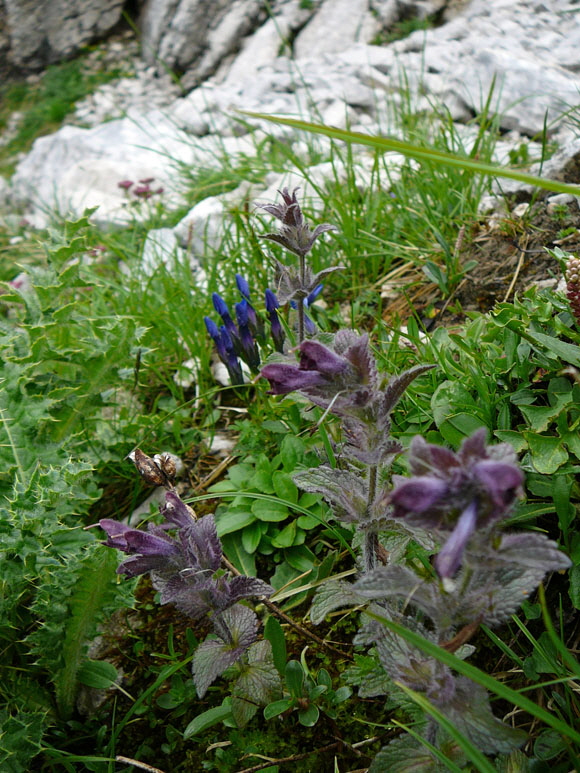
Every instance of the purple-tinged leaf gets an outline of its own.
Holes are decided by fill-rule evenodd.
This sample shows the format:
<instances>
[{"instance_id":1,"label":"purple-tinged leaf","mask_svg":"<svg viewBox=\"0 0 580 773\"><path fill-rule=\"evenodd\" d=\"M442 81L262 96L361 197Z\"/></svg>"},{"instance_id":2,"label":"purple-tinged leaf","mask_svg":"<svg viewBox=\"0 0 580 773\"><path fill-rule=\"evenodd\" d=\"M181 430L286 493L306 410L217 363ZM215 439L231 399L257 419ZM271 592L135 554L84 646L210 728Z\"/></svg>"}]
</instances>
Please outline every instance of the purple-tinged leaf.
<instances>
[{"instance_id":1,"label":"purple-tinged leaf","mask_svg":"<svg viewBox=\"0 0 580 773\"><path fill-rule=\"evenodd\" d=\"M353 586L357 593L368 600L399 599L406 605L413 605L433 620L437 620L440 600L440 595L436 584L427 582L421 579L409 568L401 565L391 565L384 567L379 567L361 577Z\"/></svg>"},{"instance_id":2,"label":"purple-tinged leaf","mask_svg":"<svg viewBox=\"0 0 580 773\"><path fill-rule=\"evenodd\" d=\"M228 584L228 590L231 604L249 598L259 598L265 596L270 596L274 590L269 584L257 578L245 576L235 576Z\"/></svg>"},{"instance_id":3,"label":"purple-tinged leaf","mask_svg":"<svg viewBox=\"0 0 580 773\"><path fill-rule=\"evenodd\" d=\"M274 665L270 641L264 640L252 644L247 653L247 662L244 666L241 674L232 686L232 713L237 724L240 728L251 719L259 706L264 706L281 697L282 693L282 686L280 676Z\"/></svg>"},{"instance_id":4,"label":"purple-tinged leaf","mask_svg":"<svg viewBox=\"0 0 580 773\"><path fill-rule=\"evenodd\" d=\"M440 767L429 750L417 740L406 734L394 739L377 754L371 764L368 773L439 773Z\"/></svg>"},{"instance_id":5,"label":"purple-tinged leaf","mask_svg":"<svg viewBox=\"0 0 580 773\"><path fill-rule=\"evenodd\" d=\"M351 471L331 468L325 465L293 474L292 479L301 490L308 492L321 494L331 503L342 521L361 523L366 519L367 513L368 489L365 479Z\"/></svg>"},{"instance_id":6,"label":"purple-tinged leaf","mask_svg":"<svg viewBox=\"0 0 580 773\"><path fill-rule=\"evenodd\" d=\"M460 733L465 736L476 746L489 754L506 754L521 746L527 740L527 734L523 731L512 728L502 722L493 715L486 690L479 685L464 677L459 677L456 681L456 687L455 694L448 703L439 707Z\"/></svg>"},{"instance_id":7,"label":"purple-tinged leaf","mask_svg":"<svg viewBox=\"0 0 580 773\"><path fill-rule=\"evenodd\" d=\"M213 681L228 668L239 660L256 638L257 620L256 615L248 608L239 605L214 616L213 623L218 639L207 639L201 643L194 654L192 664L193 679L199 697L202 698Z\"/></svg>"},{"instance_id":8,"label":"purple-tinged leaf","mask_svg":"<svg viewBox=\"0 0 580 773\"><path fill-rule=\"evenodd\" d=\"M213 515L209 514L203 517L186 528L181 529L180 535L184 551L189 561L189 566L194 569L209 570L214 573L221 565L222 553L221 543L218 536Z\"/></svg>"},{"instance_id":9,"label":"purple-tinged leaf","mask_svg":"<svg viewBox=\"0 0 580 773\"><path fill-rule=\"evenodd\" d=\"M381 408L383 413L390 413L399 401L406 390L415 379L424 373L434 368L436 365L418 365L396 376L392 377L383 391L383 399Z\"/></svg>"},{"instance_id":10,"label":"purple-tinged leaf","mask_svg":"<svg viewBox=\"0 0 580 773\"><path fill-rule=\"evenodd\" d=\"M313 623L316 624L323 622L327 614L339 608L346 606L359 606L366 603L366 599L355 591L351 584L341 581L331 580L322 584L317 591L310 612L310 616Z\"/></svg>"}]
</instances>

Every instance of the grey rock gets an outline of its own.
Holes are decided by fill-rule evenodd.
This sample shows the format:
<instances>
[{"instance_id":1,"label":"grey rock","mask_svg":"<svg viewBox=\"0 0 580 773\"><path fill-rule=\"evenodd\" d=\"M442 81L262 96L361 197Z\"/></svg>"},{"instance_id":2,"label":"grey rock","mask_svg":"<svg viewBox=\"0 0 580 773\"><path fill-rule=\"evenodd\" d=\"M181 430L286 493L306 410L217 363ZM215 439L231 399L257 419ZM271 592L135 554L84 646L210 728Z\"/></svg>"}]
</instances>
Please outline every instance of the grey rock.
<instances>
[{"instance_id":1,"label":"grey rock","mask_svg":"<svg viewBox=\"0 0 580 773\"><path fill-rule=\"evenodd\" d=\"M189 80L199 81L211 74L217 67L223 57L238 49L241 39L255 26L263 5L258 0L192 0L147 0L142 13L141 24L143 55L147 62L155 64L160 61L166 66L182 70L189 68Z\"/></svg>"},{"instance_id":2,"label":"grey rock","mask_svg":"<svg viewBox=\"0 0 580 773\"><path fill-rule=\"evenodd\" d=\"M102 36L112 29L120 20L124 0L4 0L7 30L10 43L9 59L16 67L24 69L35 69L71 56L78 51L80 47Z\"/></svg>"}]
</instances>

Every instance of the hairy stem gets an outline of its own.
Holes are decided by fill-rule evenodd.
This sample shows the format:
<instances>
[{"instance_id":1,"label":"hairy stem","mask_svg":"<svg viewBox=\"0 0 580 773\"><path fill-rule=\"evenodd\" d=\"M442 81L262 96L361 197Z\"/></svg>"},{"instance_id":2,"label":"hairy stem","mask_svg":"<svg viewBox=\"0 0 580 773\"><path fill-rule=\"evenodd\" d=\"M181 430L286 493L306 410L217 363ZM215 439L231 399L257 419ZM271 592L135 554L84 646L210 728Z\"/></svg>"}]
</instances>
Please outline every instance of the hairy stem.
<instances>
[{"instance_id":1,"label":"hairy stem","mask_svg":"<svg viewBox=\"0 0 580 773\"><path fill-rule=\"evenodd\" d=\"M363 557L365 570L366 574L376 568L377 560L378 545L379 545L377 531L368 529L365 534L365 540L363 548ZM367 517L370 516L371 510L376 494L378 471L377 465L370 465L368 469L368 487L367 510Z\"/></svg>"},{"instance_id":2,"label":"hairy stem","mask_svg":"<svg viewBox=\"0 0 580 773\"><path fill-rule=\"evenodd\" d=\"M301 343L305 338L304 306L304 302L302 297L299 297L297 302L298 320L298 342ZM300 284L301 290L304 290L306 272L305 255L301 254L299 258Z\"/></svg>"}]
</instances>

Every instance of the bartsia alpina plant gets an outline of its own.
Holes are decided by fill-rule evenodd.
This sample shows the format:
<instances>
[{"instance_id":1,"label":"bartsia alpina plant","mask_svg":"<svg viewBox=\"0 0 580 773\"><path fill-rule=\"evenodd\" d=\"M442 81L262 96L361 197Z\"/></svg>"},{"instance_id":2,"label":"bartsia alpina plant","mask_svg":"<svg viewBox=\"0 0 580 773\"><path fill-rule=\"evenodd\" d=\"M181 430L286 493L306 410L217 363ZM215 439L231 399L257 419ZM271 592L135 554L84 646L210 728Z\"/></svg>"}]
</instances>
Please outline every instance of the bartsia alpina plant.
<instances>
[{"instance_id":1,"label":"bartsia alpina plant","mask_svg":"<svg viewBox=\"0 0 580 773\"><path fill-rule=\"evenodd\" d=\"M233 576L224 568L222 548L212 514L196 519L194 512L174 491L168 490L159 511L165 520L159 525L149 523L146 531L109 519L101 519L100 525L107 535L105 545L119 550L129 556L118 566L118 572L132 578L149 572L153 586L159 592L161 604L171 604L182 613L196 621L207 614L211 620L214 636L198 646L193 659L192 668L194 681L199 697L203 697L210 684L228 668L244 657L257 638L258 618L253 610L239 602L254 598L269 596L273 589L260 579L241 575ZM271 671L268 656L264 662L254 659L254 666Z\"/></svg>"},{"instance_id":2,"label":"bartsia alpina plant","mask_svg":"<svg viewBox=\"0 0 580 773\"><path fill-rule=\"evenodd\" d=\"M376 669L361 686L361 696L370 697L401 685L422 695L468 739L488 754L508 753L524 742L527 735L500 722L493 714L486 691L394 632L387 623L395 623L463 658L471 653L466 643L482 623L494 627L506 621L549 572L569 568L570 561L551 540L539 533L502 533L501 527L522 492L524 477L512 447L506 444L487 445L485 429L465 439L457 453L415 437L409 452L410 478L390 477L390 466L403 447L391 435L391 412L411 382L434 366L425 363L391 378L379 372L367 337L350 330L340 330L334 335L299 341L298 347L283 361L271 361L260 370L274 396L294 393L340 419L341 437L335 445L335 461L293 475L294 482L303 490L324 495L336 519L356 526L361 535L362 555L359 578L354 584L330 579L319 588L310 613L314 623L322 622L328 613L343 606L368 606L373 618L362 626L354 643L372 647L378 658ZM283 190L283 205L263 207L283 222L280 234L266 236L304 257L313 239L299 230L304 227L295 198ZM426 755L418 740L405 741L403 756L399 739L383 749L369 771L424 769L417 762ZM299 310L312 287L287 272L283 275L284 295L296 301ZM405 546L414 543L435 556L432 568L405 561ZM420 728L424 740L441 748L446 736L433 719L426 719ZM397 551L390 554L381 543L382 534Z\"/></svg>"}]
</instances>

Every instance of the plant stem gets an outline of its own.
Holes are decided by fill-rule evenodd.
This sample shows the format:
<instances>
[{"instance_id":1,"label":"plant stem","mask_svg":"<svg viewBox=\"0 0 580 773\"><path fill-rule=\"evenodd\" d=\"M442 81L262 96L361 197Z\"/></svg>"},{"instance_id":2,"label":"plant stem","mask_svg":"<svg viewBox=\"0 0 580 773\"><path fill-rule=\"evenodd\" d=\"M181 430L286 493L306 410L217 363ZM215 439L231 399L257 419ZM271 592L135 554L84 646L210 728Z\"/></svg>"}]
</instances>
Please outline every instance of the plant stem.
<instances>
[{"instance_id":1,"label":"plant stem","mask_svg":"<svg viewBox=\"0 0 580 773\"><path fill-rule=\"evenodd\" d=\"M300 296L297 300L298 322L298 340L300 344L305 338L304 307L304 299ZM299 260L300 282L301 290L305 292L305 287L304 289L306 272L305 255L300 253Z\"/></svg>"},{"instance_id":2,"label":"plant stem","mask_svg":"<svg viewBox=\"0 0 580 773\"><path fill-rule=\"evenodd\" d=\"M367 574L374 569L377 563L378 535L375 529L368 529L365 534L365 540L363 548L363 556L365 571ZM378 473L378 469L377 465L370 465L368 469L368 487L367 510L367 517L369 517L376 494L376 489Z\"/></svg>"}]
</instances>

